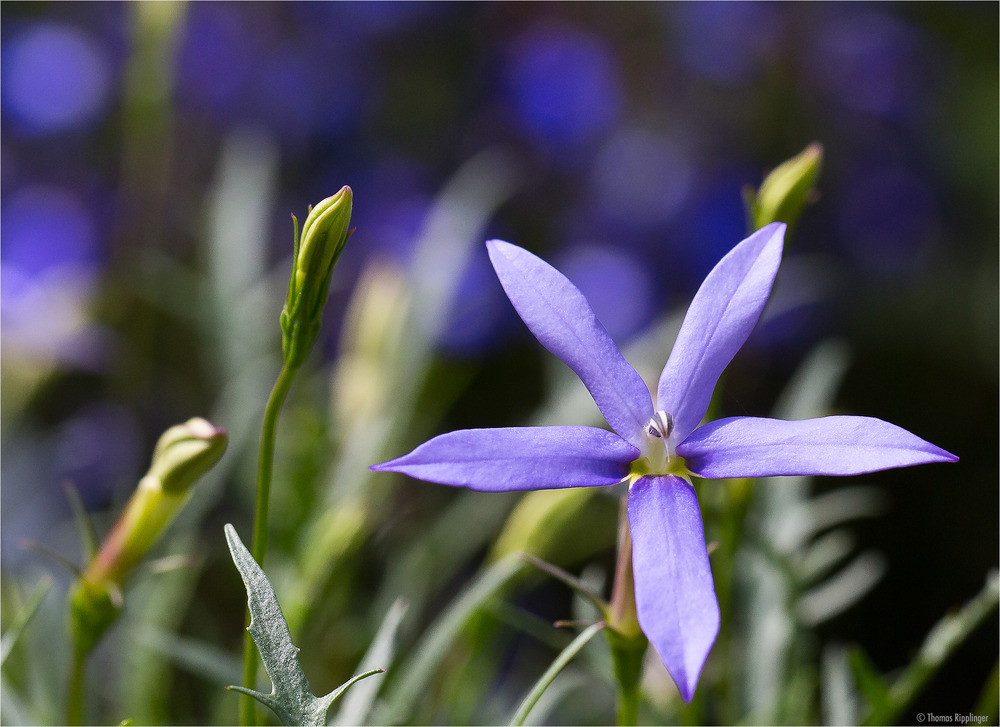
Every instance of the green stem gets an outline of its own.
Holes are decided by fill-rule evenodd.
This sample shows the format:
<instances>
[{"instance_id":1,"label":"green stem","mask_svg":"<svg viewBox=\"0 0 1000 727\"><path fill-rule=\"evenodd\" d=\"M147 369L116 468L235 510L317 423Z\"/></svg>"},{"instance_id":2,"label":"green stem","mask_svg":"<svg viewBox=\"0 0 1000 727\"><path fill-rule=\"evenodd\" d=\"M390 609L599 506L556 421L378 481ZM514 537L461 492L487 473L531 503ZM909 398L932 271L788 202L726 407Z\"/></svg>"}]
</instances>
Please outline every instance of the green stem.
<instances>
[{"instance_id":1,"label":"green stem","mask_svg":"<svg viewBox=\"0 0 1000 727\"><path fill-rule=\"evenodd\" d=\"M638 716L639 694L638 688L627 691L620 691L618 696L616 718L618 726L633 726L638 724Z\"/></svg>"},{"instance_id":2,"label":"green stem","mask_svg":"<svg viewBox=\"0 0 1000 727\"><path fill-rule=\"evenodd\" d=\"M635 688L619 689L616 702L616 724L622 727L638 725L639 690Z\"/></svg>"},{"instance_id":3,"label":"green stem","mask_svg":"<svg viewBox=\"0 0 1000 727\"><path fill-rule=\"evenodd\" d=\"M285 361L270 396L264 413L258 463L257 492L253 536L251 552L257 563L262 565L266 554L269 529L268 522L269 502L277 424L280 411L298 367ZM255 690L258 664L257 650L248 631L244 638L244 687ZM254 725L256 721L255 700L245 695L240 701L240 723L245 726ZM248 626L250 617L248 611L246 622Z\"/></svg>"},{"instance_id":4,"label":"green stem","mask_svg":"<svg viewBox=\"0 0 1000 727\"><path fill-rule=\"evenodd\" d=\"M68 682L68 687L66 711L66 725L82 725L84 714L84 696L86 653L74 647Z\"/></svg>"},{"instance_id":5,"label":"green stem","mask_svg":"<svg viewBox=\"0 0 1000 727\"><path fill-rule=\"evenodd\" d=\"M257 673L258 656L254 642L248 631L244 633L243 656L244 665L243 678L244 685L253 685L246 688L255 688ZM239 723L245 727L256 725L256 703L254 698L245 694L239 699ZM246 623L248 628L250 616L247 616Z\"/></svg>"},{"instance_id":6,"label":"green stem","mask_svg":"<svg viewBox=\"0 0 1000 727\"><path fill-rule=\"evenodd\" d=\"M639 625L636 613L632 560L632 544L628 522L627 504L623 498L620 511L618 553L611 602L608 612L610 628L606 632L612 656L616 688L616 703L617 725L637 725L641 692L640 688L644 656L648 642Z\"/></svg>"},{"instance_id":7,"label":"green stem","mask_svg":"<svg viewBox=\"0 0 1000 727\"><path fill-rule=\"evenodd\" d=\"M616 722L620 727L638 724L638 715L641 693L640 686L645 653L648 643L644 636L640 639L627 639L609 630L606 632L611 650L616 689Z\"/></svg>"},{"instance_id":8,"label":"green stem","mask_svg":"<svg viewBox=\"0 0 1000 727\"><path fill-rule=\"evenodd\" d=\"M278 416L298 367L285 363L282 368L277 379L265 410L262 428L258 465L256 508L251 552L254 558L262 568L267 549L269 528L268 523L269 501L276 433Z\"/></svg>"},{"instance_id":9,"label":"green stem","mask_svg":"<svg viewBox=\"0 0 1000 727\"><path fill-rule=\"evenodd\" d=\"M608 622L612 629L628 640L638 640L646 643L637 618L632 560L632 542L628 520L627 497L620 501L619 518L618 547Z\"/></svg>"}]
</instances>

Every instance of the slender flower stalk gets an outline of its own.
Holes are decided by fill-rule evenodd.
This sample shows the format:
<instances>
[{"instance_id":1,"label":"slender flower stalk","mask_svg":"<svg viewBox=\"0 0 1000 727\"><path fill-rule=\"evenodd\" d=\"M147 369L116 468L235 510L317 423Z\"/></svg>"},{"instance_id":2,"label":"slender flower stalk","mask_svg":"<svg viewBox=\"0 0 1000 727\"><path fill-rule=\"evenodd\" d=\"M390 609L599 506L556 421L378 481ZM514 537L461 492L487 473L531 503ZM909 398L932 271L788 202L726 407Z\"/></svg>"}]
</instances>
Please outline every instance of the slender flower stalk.
<instances>
[{"instance_id":1,"label":"slender flower stalk","mask_svg":"<svg viewBox=\"0 0 1000 727\"><path fill-rule=\"evenodd\" d=\"M698 502L691 479L807 475L850 475L924 463L957 461L957 457L895 425L870 417L836 416L796 421L737 416L701 424L719 377L753 330L767 301L781 258L785 225L774 222L737 244L712 270L693 299L656 387L656 406L641 376L627 363L581 293L557 270L522 248L496 239L486 243L494 269L515 309L539 341L578 373L614 432L583 426L471 429L441 434L401 457L372 467L442 484L492 491L602 486L628 481L627 507L637 620L687 702L693 697L703 666L720 629L720 615Z\"/></svg>"},{"instance_id":2,"label":"slender flower stalk","mask_svg":"<svg viewBox=\"0 0 1000 727\"><path fill-rule=\"evenodd\" d=\"M262 425L258 462L254 525L251 551L254 561L263 565L269 538L269 506L278 418L296 373L308 355L320 331L323 311L327 300L332 273L347 240L353 232L350 227L353 198L351 187L344 186L341 190L311 208L299 235L298 220L293 216L294 259L285 304L281 314L283 364L266 405ZM257 650L248 631L244 640L244 688L255 690L258 667ZM240 724L251 725L256 723L256 703L252 697L244 696L240 702ZM245 623L250 624L249 611Z\"/></svg>"},{"instance_id":3,"label":"slender flower stalk","mask_svg":"<svg viewBox=\"0 0 1000 727\"><path fill-rule=\"evenodd\" d=\"M267 549L269 536L269 505L277 424L281 409L298 367L292 365L286 360L282 367L267 403L263 419L260 447L258 456L257 484L252 545L253 556L258 563L262 561ZM243 682L246 689L255 689L258 667L258 651L248 631L244 636ZM256 724L256 702L252 697L245 695L240 698L240 724L251 725ZM249 612L246 618L246 626L250 624Z\"/></svg>"},{"instance_id":4,"label":"slender flower stalk","mask_svg":"<svg viewBox=\"0 0 1000 727\"><path fill-rule=\"evenodd\" d=\"M607 636L611 650L616 684L616 701L617 725L637 725L642 663L649 643L639 624L636 606L632 558L633 550L627 511L627 499L622 498L617 559L612 590L611 601L606 611L609 628Z\"/></svg>"},{"instance_id":5,"label":"slender flower stalk","mask_svg":"<svg viewBox=\"0 0 1000 727\"><path fill-rule=\"evenodd\" d=\"M280 371L267 403L263 419L260 448L258 454L257 487L253 536L254 558L263 558L267 550L269 534L269 505L277 425L277 421L282 407L298 368L285 362Z\"/></svg>"},{"instance_id":6,"label":"slender flower stalk","mask_svg":"<svg viewBox=\"0 0 1000 727\"><path fill-rule=\"evenodd\" d=\"M70 673L67 703L67 723L78 724L82 721L86 658L120 614L124 601L122 593L126 582L178 512L190 497L195 481L215 465L225 451L228 439L225 430L216 428L203 418L193 418L183 424L169 428L158 440L149 470L141 480L118 520L87 567L83 571L69 594L71 634L74 648Z\"/></svg>"}]
</instances>

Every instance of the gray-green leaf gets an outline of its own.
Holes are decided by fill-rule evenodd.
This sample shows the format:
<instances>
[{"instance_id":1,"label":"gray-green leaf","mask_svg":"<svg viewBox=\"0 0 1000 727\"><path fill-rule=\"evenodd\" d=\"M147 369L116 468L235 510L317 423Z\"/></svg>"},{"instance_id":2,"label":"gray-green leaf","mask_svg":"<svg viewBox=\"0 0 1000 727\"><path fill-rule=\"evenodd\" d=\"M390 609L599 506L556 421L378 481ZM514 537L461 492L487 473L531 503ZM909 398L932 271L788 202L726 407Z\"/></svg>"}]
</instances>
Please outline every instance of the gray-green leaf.
<instances>
[{"instance_id":1,"label":"gray-green leaf","mask_svg":"<svg viewBox=\"0 0 1000 727\"><path fill-rule=\"evenodd\" d=\"M376 669L355 676L347 682L323 697L314 697L298 659L298 648L293 645L288 628L272 587L263 571L243 544L232 525L226 524L225 533L233 560L243 579L248 593L248 603L251 619L248 629L259 651L265 668L272 683L272 692L267 694L235 685L228 688L250 695L271 709L285 725L325 725L329 707L350 686L359 680L384 671Z\"/></svg>"}]
</instances>

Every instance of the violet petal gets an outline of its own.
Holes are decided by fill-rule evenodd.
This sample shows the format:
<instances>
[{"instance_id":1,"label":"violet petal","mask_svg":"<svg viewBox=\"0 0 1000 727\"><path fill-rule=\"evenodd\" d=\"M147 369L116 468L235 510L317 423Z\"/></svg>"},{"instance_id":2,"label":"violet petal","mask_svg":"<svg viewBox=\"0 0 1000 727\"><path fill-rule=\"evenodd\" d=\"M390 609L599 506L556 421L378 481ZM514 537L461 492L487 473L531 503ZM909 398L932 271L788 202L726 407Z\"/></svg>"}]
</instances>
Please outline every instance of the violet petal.
<instances>
[{"instance_id":1,"label":"violet petal","mask_svg":"<svg viewBox=\"0 0 1000 727\"><path fill-rule=\"evenodd\" d=\"M638 620L643 631L653 645L686 702L692 698L702 669L719 631L720 613L707 551L700 512L694 489L687 481L673 475L644 476L632 485L628 498L628 515L633 547L633 569Z\"/></svg>"},{"instance_id":2,"label":"violet petal","mask_svg":"<svg viewBox=\"0 0 1000 727\"><path fill-rule=\"evenodd\" d=\"M794 421L747 417L726 418L711 422L694 431L676 450L686 460L688 468L696 475L709 478L750 477L789 475L851 475L927 463L957 461L957 457L897 426L875 418L852 416L832 416Z\"/></svg>"},{"instance_id":3,"label":"violet petal","mask_svg":"<svg viewBox=\"0 0 1000 727\"><path fill-rule=\"evenodd\" d=\"M659 379L656 408L673 414L677 441L683 440L699 423L706 412L718 378L754 328L768 299L780 261L785 227L784 223L772 223L745 239L725 255L705 279L687 311L672 351Z\"/></svg>"},{"instance_id":4,"label":"violet petal","mask_svg":"<svg viewBox=\"0 0 1000 727\"><path fill-rule=\"evenodd\" d=\"M527 326L544 346L568 365L582 379L610 426L625 439L643 450L646 445L643 429L653 413L649 391L639 375L623 357L585 298L573 284L557 270L536 256L517 246L498 240L492 240L487 243L490 257L499 279L509 299Z\"/></svg>"},{"instance_id":5,"label":"violet petal","mask_svg":"<svg viewBox=\"0 0 1000 727\"><path fill-rule=\"evenodd\" d=\"M494 428L459 430L440 435L422 444L408 454L388 462L371 466L371 470L399 472L421 480L485 491L533 490L579 486L600 486L616 484L627 476L630 462L639 456L638 450L615 434L606 430L581 426Z\"/></svg>"}]
</instances>

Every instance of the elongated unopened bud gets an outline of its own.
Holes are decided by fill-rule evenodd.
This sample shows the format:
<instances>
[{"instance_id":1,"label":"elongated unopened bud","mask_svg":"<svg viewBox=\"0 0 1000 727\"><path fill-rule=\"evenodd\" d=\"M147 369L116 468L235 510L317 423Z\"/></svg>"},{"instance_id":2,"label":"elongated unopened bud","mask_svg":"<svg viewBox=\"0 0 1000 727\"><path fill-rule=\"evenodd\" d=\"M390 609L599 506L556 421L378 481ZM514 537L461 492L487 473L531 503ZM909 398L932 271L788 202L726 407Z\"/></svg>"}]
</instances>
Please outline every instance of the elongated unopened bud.
<instances>
[{"instance_id":1,"label":"elongated unopened bud","mask_svg":"<svg viewBox=\"0 0 1000 727\"><path fill-rule=\"evenodd\" d=\"M323 297L324 291L308 291L308 283L321 279L327 275L336 262L348 238L352 209L353 197L351 187L345 186L334 195L323 200L311 209L303 226L295 263L295 288L304 292L313 292L316 297Z\"/></svg>"},{"instance_id":2,"label":"elongated unopened bud","mask_svg":"<svg viewBox=\"0 0 1000 727\"><path fill-rule=\"evenodd\" d=\"M194 418L185 423L169 428L160 438L155 448L150 469L140 481L122 514L84 574L84 579L93 582L112 581L122 584L136 563L140 561L190 495L192 485L220 459L226 448L228 439L225 430L216 428L203 418Z\"/></svg>"},{"instance_id":3,"label":"elongated unopened bud","mask_svg":"<svg viewBox=\"0 0 1000 727\"><path fill-rule=\"evenodd\" d=\"M351 187L345 186L336 194L323 200L311 209L296 240L294 262L285 305L281 318L283 334L283 350L286 359L298 363L304 358L318 333L323 309L327 300L332 272L351 232L350 226L353 198Z\"/></svg>"},{"instance_id":4,"label":"elongated unopened bud","mask_svg":"<svg viewBox=\"0 0 1000 727\"><path fill-rule=\"evenodd\" d=\"M70 595L72 632L78 648L89 651L102 633L116 618L121 605L121 590L127 579L189 497L195 481L217 463L226 449L228 439L225 430L216 428L203 418L194 418L163 433L155 448L150 469L141 480L122 513L92 561L83 572Z\"/></svg>"},{"instance_id":5,"label":"elongated unopened bud","mask_svg":"<svg viewBox=\"0 0 1000 727\"><path fill-rule=\"evenodd\" d=\"M814 186L820 171L824 147L818 143L813 143L799 154L784 162L769 173L764 180L759 190L755 191L750 187L746 192L745 199L749 224L753 231L778 220L787 223L790 228L794 228L805 206L815 194Z\"/></svg>"},{"instance_id":6,"label":"elongated unopened bud","mask_svg":"<svg viewBox=\"0 0 1000 727\"><path fill-rule=\"evenodd\" d=\"M226 448L228 439L226 431L215 427L203 418L192 418L183 424L174 426L165 431L158 441L153 454L151 466L146 476L154 478L165 493L176 494L185 494L198 478L207 472L220 459Z\"/></svg>"}]
</instances>

